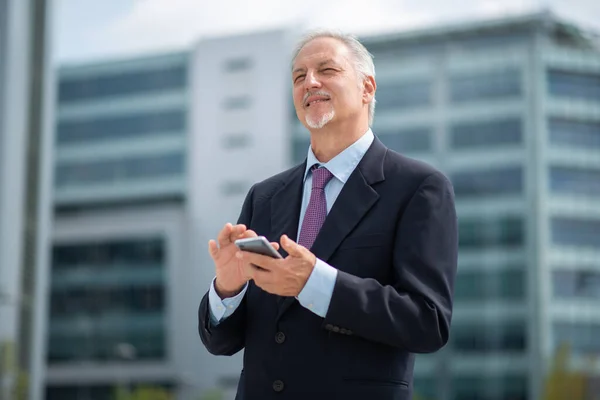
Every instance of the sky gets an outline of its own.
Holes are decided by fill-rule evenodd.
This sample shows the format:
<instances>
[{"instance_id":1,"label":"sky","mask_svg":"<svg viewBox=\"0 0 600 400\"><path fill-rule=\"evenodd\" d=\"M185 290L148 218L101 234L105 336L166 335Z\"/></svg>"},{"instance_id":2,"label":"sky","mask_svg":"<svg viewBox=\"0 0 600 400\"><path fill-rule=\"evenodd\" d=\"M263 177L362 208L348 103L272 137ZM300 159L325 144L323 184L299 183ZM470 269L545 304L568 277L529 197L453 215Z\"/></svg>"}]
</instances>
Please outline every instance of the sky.
<instances>
[{"instance_id":1,"label":"sky","mask_svg":"<svg viewBox=\"0 0 600 400\"><path fill-rule=\"evenodd\" d=\"M394 32L458 22L491 19L549 9L562 18L600 33L600 1L596 0L306 0L299 2L283 0L53 0L53 60L57 63L74 63L122 57L154 52L188 48L203 37L235 34L257 30L295 26L305 29L314 28L338 29L357 35L366 35L381 32Z\"/></svg>"}]
</instances>

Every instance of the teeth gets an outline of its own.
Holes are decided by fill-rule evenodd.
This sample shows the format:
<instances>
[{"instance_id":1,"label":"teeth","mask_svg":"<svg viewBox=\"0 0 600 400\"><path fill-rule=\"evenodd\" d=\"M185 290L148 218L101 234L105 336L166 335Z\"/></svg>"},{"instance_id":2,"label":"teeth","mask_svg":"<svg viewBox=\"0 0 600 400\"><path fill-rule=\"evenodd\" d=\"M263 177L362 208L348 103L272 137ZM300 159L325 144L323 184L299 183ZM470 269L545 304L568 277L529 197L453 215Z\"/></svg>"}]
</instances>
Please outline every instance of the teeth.
<instances>
[{"instance_id":1,"label":"teeth","mask_svg":"<svg viewBox=\"0 0 600 400\"><path fill-rule=\"evenodd\" d=\"M322 99L318 100L315 100L308 103L308 105L319 102L323 102L328 100L324 99L320 100Z\"/></svg>"}]
</instances>

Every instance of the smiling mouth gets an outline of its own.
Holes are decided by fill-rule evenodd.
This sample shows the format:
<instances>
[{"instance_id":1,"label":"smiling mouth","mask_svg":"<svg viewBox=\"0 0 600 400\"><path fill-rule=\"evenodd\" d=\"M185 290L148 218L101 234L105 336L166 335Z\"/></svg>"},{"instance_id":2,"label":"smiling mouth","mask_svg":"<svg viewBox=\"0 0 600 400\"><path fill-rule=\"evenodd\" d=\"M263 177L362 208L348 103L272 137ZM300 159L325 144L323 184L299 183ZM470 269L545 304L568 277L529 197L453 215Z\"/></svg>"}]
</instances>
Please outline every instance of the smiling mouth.
<instances>
[{"instance_id":1,"label":"smiling mouth","mask_svg":"<svg viewBox=\"0 0 600 400\"><path fill-rule=\"evenodd\" d=\"M329 99L317 99L319 100L314 100L306 103L305 106L305 107L309 108L311 104L325 102L329 101Z\"/></svg>"}]
</instances>

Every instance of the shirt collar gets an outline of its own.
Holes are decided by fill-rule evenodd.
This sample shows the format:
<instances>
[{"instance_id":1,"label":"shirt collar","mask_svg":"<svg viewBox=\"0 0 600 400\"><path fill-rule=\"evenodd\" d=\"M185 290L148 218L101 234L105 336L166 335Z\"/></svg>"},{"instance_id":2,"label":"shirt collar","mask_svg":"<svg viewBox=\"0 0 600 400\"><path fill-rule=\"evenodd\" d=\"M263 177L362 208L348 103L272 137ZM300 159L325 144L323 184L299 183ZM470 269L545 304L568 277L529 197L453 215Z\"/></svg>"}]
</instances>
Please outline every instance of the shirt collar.
<instances>
[{"instance_id":1,"label":"shirt collar","mask_svg":"<svg viewBox=\"0 0 600 400\"><path fill-rule=\"evenodd\" d=\"M305 181L311 168L314 164L325 167L331 172L334 177L343 183L346 183L350 175L358 164L374 140L374 135L370 127L365 134L346 149L326 163L320 163L314 154L311 147L309 145L306 167L304 177Z\"/></svg>"}]
</instances>

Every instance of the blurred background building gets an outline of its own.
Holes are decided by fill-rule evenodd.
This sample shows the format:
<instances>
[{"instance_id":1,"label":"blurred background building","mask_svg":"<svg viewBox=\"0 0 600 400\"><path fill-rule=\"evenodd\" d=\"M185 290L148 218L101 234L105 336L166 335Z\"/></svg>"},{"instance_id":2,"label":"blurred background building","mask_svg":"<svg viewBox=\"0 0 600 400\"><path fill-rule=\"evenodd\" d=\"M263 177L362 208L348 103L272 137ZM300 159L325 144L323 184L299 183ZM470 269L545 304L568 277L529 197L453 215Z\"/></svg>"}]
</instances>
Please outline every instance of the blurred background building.
<instances>
[{"instance_id":1,"label":"blurred background building","mask_svg":"<svg viewBox=\"0 0 600 400\"><path fill-rule=\"evenodd\" d=\"M246 193L253 183L304 160L309 146L308 134L298 121L291 100L289 57L298 32L290 29L198 40L189 50L116 60L64 65L52 72L47 65L45 2L0 0L0 293L0 341L12 344L18 356L5 377L6 388L14 388L21 369L31 375L29 397L34 400L113 400L116 388L151 386L174 392L178 399L198 400L214 389L233 399L242 357L213 357L204 350L197 333L197 307L214 274L206 246L226 221L235 221ZM597 36L546 13L361 38L375 57L378 87L374 132L389 148L435 165L448 175L455 186L460 232L459 270L450 343L441 352L417 357L415 388L420 400L530 400L546 398L590 398L600 378L600 365L592 357L600 353L600 118L600 41ZM568 346L567 370L578 375L565 397L555 388L565 386L553 363L563 343Z\"/></svg>"},{"instance_id":2,"label":"blurred background building","mask_svg":"<svg viewBox=\"0 0 600 400\"><path fill-rule=\"evenodd\" d=\"M241 360L216 359L201 348L197 331L197 307L215 272L207 252L207 243L227 220L235 220L250 185L289 164L286 149L289 120L287 101L287 53L289 49L284 32L268 32L232 38L203 40L190 52L63 67L58 72L58 102L55 143L56 147L52 265L47 361L48 365L46 398L59 400L80 399L112 399L115 386L160 386L186 399L213 388L235 390Z\"/></svg>"}]
</instances>

